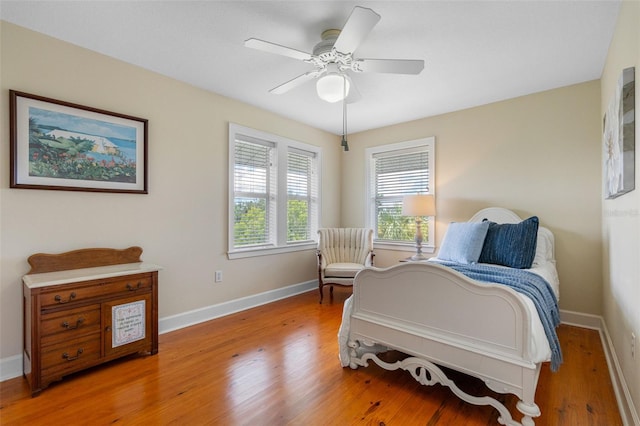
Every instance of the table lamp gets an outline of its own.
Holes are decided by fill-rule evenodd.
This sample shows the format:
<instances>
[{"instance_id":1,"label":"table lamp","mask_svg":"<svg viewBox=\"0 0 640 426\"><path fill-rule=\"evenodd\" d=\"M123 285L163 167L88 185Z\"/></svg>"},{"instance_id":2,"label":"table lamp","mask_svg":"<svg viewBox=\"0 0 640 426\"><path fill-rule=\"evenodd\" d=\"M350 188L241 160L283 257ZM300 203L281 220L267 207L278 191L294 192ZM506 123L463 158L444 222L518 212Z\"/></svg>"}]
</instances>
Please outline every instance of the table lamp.
<instances>
[{"instance_id":1,"label":"table lamp","mask_svg":"<svg viewBox=\"0 0 640 426\"><path fill-rule=\"evenodd\" d=\"M403 197L402 212L402 216L411 216L415 217L416 227L415 244L416 242L416 254L411 257L411 260L423 260L427 258L422 253L422 244L423 238L421 229L422 217L429 216L435 216L435 199L433 195L429 194L418 194L416 195L407 195Z\"/></svg>"}]
</instances>

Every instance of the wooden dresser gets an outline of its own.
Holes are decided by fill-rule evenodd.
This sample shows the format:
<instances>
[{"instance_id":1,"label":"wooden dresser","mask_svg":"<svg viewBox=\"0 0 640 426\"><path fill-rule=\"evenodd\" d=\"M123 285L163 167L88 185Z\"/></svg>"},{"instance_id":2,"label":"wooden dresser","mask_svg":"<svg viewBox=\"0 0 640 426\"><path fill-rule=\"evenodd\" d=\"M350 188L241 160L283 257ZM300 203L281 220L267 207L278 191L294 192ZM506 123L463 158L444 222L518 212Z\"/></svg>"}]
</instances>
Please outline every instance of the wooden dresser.
<instances>
[{"instance_id":1,"label":"wooden dresser","mask_svg":"<svg viewBox=\"0 0 640 426\"><path fill-rule=\"evenodd\" d=\"M28 258L31 269L23 278L24 312L24 374L31 388L33 397L53 382L61 379L66 375L133 353L157 354L158 348L158 271L162 268L140 261L142 249L137 246L122 250L97 248L80 250L59 254L36 254Z\"/></svg>"}]
</instances>

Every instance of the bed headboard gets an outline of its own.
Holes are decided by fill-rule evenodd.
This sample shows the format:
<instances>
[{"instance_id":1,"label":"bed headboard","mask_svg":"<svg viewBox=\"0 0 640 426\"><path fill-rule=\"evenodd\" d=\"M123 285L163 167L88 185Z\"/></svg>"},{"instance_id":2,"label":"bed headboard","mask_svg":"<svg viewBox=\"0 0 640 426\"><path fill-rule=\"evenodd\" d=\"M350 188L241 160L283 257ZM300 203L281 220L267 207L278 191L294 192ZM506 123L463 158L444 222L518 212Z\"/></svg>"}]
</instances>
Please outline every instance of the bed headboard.
<instances>
[{"instance_id":1,"label":"bed headboard","mask_svg":"<svg viewBox=\"0 0 640 426\"><path fill-rule=\"evenodd\" d=\"M481 210L474 214L469 220L469 222L481 222L485 219L493 222L502 224L507 223L518 223L523 220L515 213L509 209L498 207L490 207ZM543 258L555 261L554 235L550 230L540 225L538 229L537 252L543 253Z\"/></svg>"},{"instance_id":2,"label":"bed headboard","mask_svg":"<svg viewBox=\"0 0 640 426\"><path fill-rule=\"evenodd\" d=\"M520 217L512 211L504 208L498 207L491 207L480 210L472 216L469 222L481 222L485 219L497 223L518 223L522 221Z\"/></svg>"}]
</instances>

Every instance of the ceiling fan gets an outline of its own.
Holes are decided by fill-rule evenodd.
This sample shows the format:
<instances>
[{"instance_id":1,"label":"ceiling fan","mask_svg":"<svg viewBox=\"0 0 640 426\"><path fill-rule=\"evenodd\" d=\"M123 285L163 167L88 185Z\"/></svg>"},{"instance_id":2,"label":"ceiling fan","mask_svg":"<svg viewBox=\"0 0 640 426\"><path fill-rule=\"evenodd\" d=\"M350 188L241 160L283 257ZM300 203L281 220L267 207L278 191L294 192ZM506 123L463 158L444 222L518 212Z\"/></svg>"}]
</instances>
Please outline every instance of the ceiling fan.
<instances>
[{"instance_id":1,"label":"ceiling fan","mask_svg":"<svg viewBox=\"0 0 640 426\"><path fill-rule=\"evenodd\" d=\"M424 68L424 60L390 59L367 59L355 58L353 54L363 40L382 17L371 9L356 6L350 15L342 30L334 29L325 30L321 35L321 40L314 48L312 54L274 43L254 38L247 39L244 43L246 47L294 58L313 65L315 69L286 82L270 90L273 94L282 94L314 79L318 79L316 86L319 97L329 102L336 102L344 99L348 102L354 102L360 98L359 94L347 72L362 72L408 74L419 74Z\"/></svg>"}]
</instances>

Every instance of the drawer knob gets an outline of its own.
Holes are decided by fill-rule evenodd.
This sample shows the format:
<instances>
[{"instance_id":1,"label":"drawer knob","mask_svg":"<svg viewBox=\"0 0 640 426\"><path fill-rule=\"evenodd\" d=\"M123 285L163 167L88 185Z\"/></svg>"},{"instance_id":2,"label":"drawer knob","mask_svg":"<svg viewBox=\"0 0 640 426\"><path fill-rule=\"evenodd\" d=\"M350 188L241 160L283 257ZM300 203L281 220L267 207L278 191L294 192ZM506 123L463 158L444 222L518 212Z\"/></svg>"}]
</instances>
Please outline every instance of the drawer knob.
<instances>
[{"instance_id":1,"label":"drawer knob","mask_svg":"<svg viewBox=\"0 0 640 426\"><path fill-rule=\"evenodd\" d=\"M134 286L130 283L127 283L126 288L130 291L135 291L141 288L142 284L142 282L138 282L136 286Z\"/></svg>"},{"instance_id":2,"label":"drawer knob","mask_svg":"<svg viewBox=\"0 0 640 426\"><path fill-rule=\"evenodd\" d=\"M54 299L60 304L67 303L72 300L76 297L76 293L72 291L68 299L64 300L62 300L62 296L58 295L56 295Z\"/></svg>"},{"instance_id":3,"label":"drawer knob","mask_svg":"<svg viewBox=\"0 0 640 426\"><path fill-rule=\"evenodd\" d=\"M61 327L66 329L68 330L72 330L76 329L84 322L84 318L83 317L79 317L76 322L75 326L71 326L67 321L64 321L61 325Z\"/></svg>"},{"instance_id":4,"label":"drawer knob","mask_svg":"<svg viewBox=\"0 0 640 426\"><path fill-rule=\"evenodd\" d=\"M65 351L62 355L62 358L67 360L68 361L72 361L78 359L83 352L83 348L79 348L75 356L68 356L70 355L66 352Z\"/></svg>"}]
</instances>

